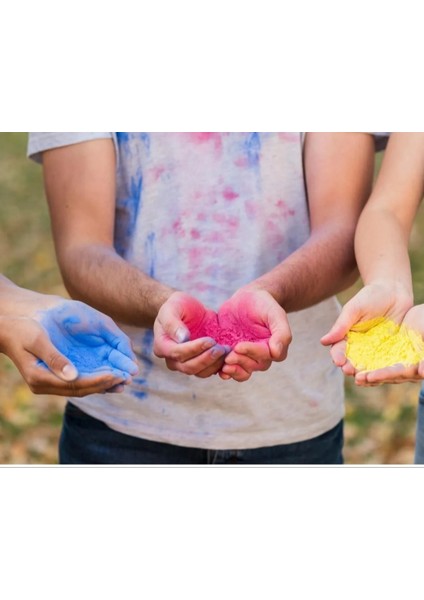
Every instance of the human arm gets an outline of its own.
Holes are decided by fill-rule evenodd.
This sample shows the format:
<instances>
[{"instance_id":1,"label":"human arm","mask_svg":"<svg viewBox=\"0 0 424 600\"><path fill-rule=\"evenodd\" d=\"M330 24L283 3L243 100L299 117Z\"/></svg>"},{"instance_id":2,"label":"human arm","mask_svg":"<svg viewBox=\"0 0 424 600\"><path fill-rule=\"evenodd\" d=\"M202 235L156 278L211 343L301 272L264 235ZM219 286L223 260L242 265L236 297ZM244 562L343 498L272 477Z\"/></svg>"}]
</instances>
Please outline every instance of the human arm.
<instances>
[{"instance_id":1,"label":"human arm","mask_svg":"<svg viewBox=\"0 0 424 600\"><path fill-rule=\"evenodd\" d=\"M340 316L328 334L322 338L322 344L333 345L331 352L335 363L341 366L346 375L355 375L355 368L346 360L344 338L348 330L357 323L367 321L377 317L385 317L400 324L413 304L413 295L411 274L408 251L408 243L414 219L424 191L424 133L393 133L390 138L377 181L371 196L360 217L355 237L355 248L358 264L364 287L344 307Z\"/></svg>"},{"instance_id":2,"label":"human arm","mask_svg":"<svg viewBox=\"0 0 424 600\"><path fill-rule=\"evenodd\" d=\"M205 375L204 370L212 367L218 369L213 349L208 346L206 355L204 345L211 341L204 339L189 344L175 336L178 327L185 328L179 313L180 303L173 301L172 296L179 293L149 276L119 256L113 247L113 236L115 216L115 174L116 162L112 140L102 139L56 148L43 153L43 168L46 192L50 210L57 257L66 286L71 296L86 302L121 322L140 327L152 327L162 306L161 316L155 329L155 352L166 360L170 368L193 374ZM173 327L177 319L178 325Z\"/></svg>"},{"instance_id":3,"label":"human arm","mask_svg":"<svg viewBox=\"0 0 424 600\"><path fill-rule=\"evenodd\" d=\"M306 135L304 155L305 172L308 194L311 232L307 241L272 270L241 289L250 293L266 292L286 313L303 309L313 305L348 287L357 276L353 247L354 232L358 217L371 189L374 160L374 142L371 135L358 133L310 133ZM237 370L227 363L234 359L234 354L229 354L222 372L231 375ZM285 338L279 336L286 353L289 339L287 328L283 326ZM266 347L261 358L271 364L273 359L271 355L265 356ZM266 312L259 318L266 321ZM278 321L283 324L284 318L282 314ZM283 360L284 354L278 353L278 358Z\"/></svg>"},{"instance_id":4,"label":"human arm","mask_svg":"<svg viewBox=\"0 0 424 600\"><path fill-rule=\"evenodd\" d=\"M137 370L129 340L108 317L81 303L66 300L58 296L40 294L19 287L0 274L0 351L11 358L34 393L81 396L98 392L111 391L122 391L124 385Z\"/></svg>"},{"instance_id":5,"label":"human arm","mask_svg":"<svg viewBox=\"0 0 424 600\"><path fill-rule=\"evenodd\" d=\"M95 307L116 320L130 325L151 327L161 305L172 294L173 290L150 277L118 255L113 246L113 237L115 214L115 177L116 161L113 143L111 139L100 139L57 148L43 152L43 170L46 193L49 205L56 251L64 282L71 296Z\"/></svg>"}]
</instances>

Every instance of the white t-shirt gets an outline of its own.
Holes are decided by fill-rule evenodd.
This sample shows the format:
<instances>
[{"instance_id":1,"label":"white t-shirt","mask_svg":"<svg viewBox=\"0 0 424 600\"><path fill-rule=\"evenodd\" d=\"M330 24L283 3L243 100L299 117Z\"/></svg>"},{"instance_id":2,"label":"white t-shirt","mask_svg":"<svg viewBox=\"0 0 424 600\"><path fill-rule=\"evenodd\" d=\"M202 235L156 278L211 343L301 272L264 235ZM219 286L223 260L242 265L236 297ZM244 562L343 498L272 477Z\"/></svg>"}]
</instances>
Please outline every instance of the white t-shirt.
<instances>
[{"instance_id":1,"label":"white t-shirt","mask_svg":"<svg viewBox=\"0 0 424 600\"><path fill-rule=\"evenodd\" d=\"M306 241L310 233L302 157L302 133L101 133L31 133L28 154L39 161L44 150L98 138L113 138L117 153L117 182L115 244L117 252L144 272L163 283L191 294L214 311L239 288L276 266ZM322 347L319 340L330 328L339 314L339 304L334 297L310 308L288 315L293 338L286 361L272 365L268 371L256 373L246 382L224 381L217 376L201 379L168 370L164 361L153 356L153 332L149 329L122 327L131 338L139 360L140 372L122 394L97 394L82 398L72 398L71 402L117 431L159 442L211 449L244 449L302 441L319 435L334 427L343 417L343 375L332 363L328 349Z\"/></svg>"}]
</instances>

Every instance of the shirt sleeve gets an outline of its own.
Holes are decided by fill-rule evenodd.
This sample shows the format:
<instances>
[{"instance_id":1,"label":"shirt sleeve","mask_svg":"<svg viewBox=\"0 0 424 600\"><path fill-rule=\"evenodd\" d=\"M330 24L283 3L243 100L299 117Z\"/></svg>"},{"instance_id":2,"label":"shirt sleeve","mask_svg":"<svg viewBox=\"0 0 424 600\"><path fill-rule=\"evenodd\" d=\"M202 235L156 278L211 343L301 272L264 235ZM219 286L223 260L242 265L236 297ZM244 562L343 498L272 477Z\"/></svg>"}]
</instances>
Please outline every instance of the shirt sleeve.
<instances>
[{"instance_id":1,"label":"shirt sleeve","mask_svg":"<svg viewBox=\"0 0 424 600\"><path fill-rule=\"evenodd\" d=\"M28 140L27 156L38 163L42 163L42 153L47 150L97 139L113 139L116 149L117 145L115 133L109 132L30 132Z\"/></svg>"}]
</instances>

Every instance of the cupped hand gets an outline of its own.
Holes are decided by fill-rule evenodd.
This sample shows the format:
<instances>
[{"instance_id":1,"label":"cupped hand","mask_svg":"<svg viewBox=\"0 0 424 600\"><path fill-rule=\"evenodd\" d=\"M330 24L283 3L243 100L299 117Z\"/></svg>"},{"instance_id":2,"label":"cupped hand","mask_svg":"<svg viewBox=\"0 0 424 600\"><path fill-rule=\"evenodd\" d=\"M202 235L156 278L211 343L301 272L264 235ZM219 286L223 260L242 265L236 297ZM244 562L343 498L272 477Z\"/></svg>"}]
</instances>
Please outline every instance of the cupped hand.
<instances>
[{"instance_id":1,"label":"cupped hand","mask_svg":"<svg viewBox=\"0 0 424 600\"><path fill-rule=\"evenodd\" d=\"M286 357L292 337L286 314L270 293L264 290L242 288L223 304L218 313L219 324L222 330L227 333L224 339L232 347L232 351L225 357L225 363L220 372L220 378L225 379L233 379L240 382L248 380L254 371L266 371L274 361L283 361Z\"/></svg>"},{"instance_id":2,"label":"cupped hand","mask_svg":"<svg viewBox=\"0 0 424 600\"><path fill-rule=\"evenodd\" d=\"M346 336L349 330L378 318L390 319L396 323L401 323L405 315L412 305L412 298L410 294L399 286L382 283L374 283L365 286L350 300L345 304L338 318L328 333L321 338L321 343L326 346L331 346L330 353L334 364L340 367L346 376L356 375L357 371L346 357Z\"/></svg>"},{"instance_id":3,"label":"cupped hand","mask_svg":"<svg viewBox=\"0 0 424 600\"><path fill-rule=\"evenodd\" d=\"M38 394L51 394L80 397L90 394L108 391L120 392L138 370L129 339L110 318L83 303L50 296L37 295L33 296L28 316L24 315L25 310L20 306L19 310L20 316L1 317L2 325L2 349L14 362L32 391Z\"/></svg>"},{"instance_id":4,"label":"cupped hand","mask_svg":"<svg viewBox=\"0 0 424 600\"><path fill-rule=\"evenodd\" d=\"M180 292L174 292L161 307L154 324L154 354L160 358L164 358L168 368L189 375L205 378L218 373L223 365L225 354L230 350L219 343L207 333L209 329L213 330L213 325L216 319L216 314L190 295Z\"/></svg>"},{"instance_id":5,"label":"cupped hand","mask_svg":"<svg viewBox=\"0 0 424 600\"><path fill-rule=\"evenodd\" d=\"M371 371L360 371L355 374L355 383L360 386L364 387L384 384L385 383L393 383L416 382L420 381L424 379L424 359L420 362L413 365L398 364ZM407 313L402 321L403 325L419 334L424 338L424 304L412 307ZM424 349L424 340L417 350L422 356Z\"/></svg>"}]
</instances>

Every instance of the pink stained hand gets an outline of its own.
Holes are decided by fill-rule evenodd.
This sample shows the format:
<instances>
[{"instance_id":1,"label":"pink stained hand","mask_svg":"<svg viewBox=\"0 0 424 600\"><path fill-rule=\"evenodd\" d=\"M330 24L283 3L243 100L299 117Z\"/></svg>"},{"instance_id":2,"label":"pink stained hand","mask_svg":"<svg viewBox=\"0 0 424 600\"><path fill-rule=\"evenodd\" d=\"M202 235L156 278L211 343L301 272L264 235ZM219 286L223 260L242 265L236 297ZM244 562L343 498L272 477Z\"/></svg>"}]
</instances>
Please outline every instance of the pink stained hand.
<instances>
[{"instance_id":1,"label":"pink stained hand","mask_svg":"<svg viewBox=\"0 0 424 600\"><path fill-rule=\"evenodd\" d=\"M168 368L173 371L178 371L185 374L205 378L218 373L223 365L225 355L229 349L218 343L208 332L212 328L207 325L216 321L216 314L190 295L180 292L174 292L160 309L154 324L154 354L160 358L164 358Z\"/></svg>"},{"instance_id":2,"label":"pink stained hand","mask_svg":"<svg viewBox=\"0 0 424 600\"><path fill-rule=\"evenodd\" d=\"M225 358L225 363L219 374L222 379L233 379L240 382L248 380L254 371L264 371L269 369L273 361L283 361L286 357L291 339L291 332L285 312L272 296L264 290L241 288L220 308L218 315L219 325L223 333L221 341L230 345L232 349Z\"/></svg>"}]
</instances>

